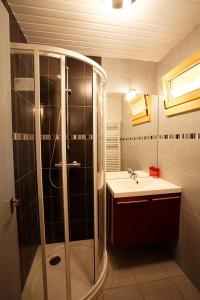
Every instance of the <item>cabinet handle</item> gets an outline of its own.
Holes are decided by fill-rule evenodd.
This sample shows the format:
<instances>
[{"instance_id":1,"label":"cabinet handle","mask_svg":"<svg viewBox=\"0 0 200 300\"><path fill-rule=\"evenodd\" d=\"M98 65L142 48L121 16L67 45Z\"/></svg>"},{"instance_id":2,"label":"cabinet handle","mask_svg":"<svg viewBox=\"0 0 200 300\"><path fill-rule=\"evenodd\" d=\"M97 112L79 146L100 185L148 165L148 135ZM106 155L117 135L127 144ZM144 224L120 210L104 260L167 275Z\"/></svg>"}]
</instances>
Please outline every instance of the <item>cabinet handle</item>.
<instances>
[{"instance_id":1,"label":"cabinet handle","mask_svg":"<svg viewBox=\"0 0 200 300\"><path fill-rule=\"evenodd\" d=\"M157 198L152 198L152 201L158 201L167 200L176 199L180 199L180 196L173 196L175 197L171 197Z\"/></svg>"},{"instance_id":2,"label":"cabinet handle","mask_svg":"<svg viewBox=\"0 0 200 300\"><path fill-rule=\"evenodd\" d=\"M120 205L123 204L121 205L128 204L142 203L150 201L145 199L143 200L129 201L117 202L118 205Z\"/></svg>"}]
</instances>

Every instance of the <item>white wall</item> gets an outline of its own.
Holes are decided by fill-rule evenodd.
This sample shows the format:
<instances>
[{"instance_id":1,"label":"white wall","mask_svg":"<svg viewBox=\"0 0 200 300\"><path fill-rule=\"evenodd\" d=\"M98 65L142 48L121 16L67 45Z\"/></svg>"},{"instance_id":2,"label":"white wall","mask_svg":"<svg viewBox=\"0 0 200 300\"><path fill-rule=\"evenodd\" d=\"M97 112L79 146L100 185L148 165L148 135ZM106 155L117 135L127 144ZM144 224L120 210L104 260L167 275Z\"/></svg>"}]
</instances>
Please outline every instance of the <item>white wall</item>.
<instances>
[{"instance_id":1,"label":"white wall","mask_svg":"<svg viewBox=\"0 0 200 300\"><path fill-rule=\"evenodd\" d=\"M159 140L158 147L158 160L162 177L179 185L183 188L182 197L181 213L180 234L178 243L171 246L176 258L182 268L200 290L200 140L180 140L172 139L170 140ZM167 55L158 65L158 92L160 96L159 113L159 130L160 134L187 133L193 133L200 132L200 110L187 113L171 117L164 116L163 95L161 76L167 72L189 56L193 52L200 49L200 24L174 48Z\"/></svg>"},{"instance_id":2,"label":"white wall","mask_svg":"<svg viewBox=\"0 0 200 300\"><path fill-rule=\"evenodd\" d=\"M15 197L14 184L13 148L12 141L12 121L11 104L10 61L10 39L9 20L9 16L2 2L0 0L0 26L1 30L0 49L0 129L0 248L1 246L0 254L0 295L1 299L13 299L20 300L20 283L19 260L18 236L17 232L16 209L11 216L10 205L10 199Z\"/></svg>"},{"instance_id":3,"label":"white wall","mask_svg":"<svg viewBox=\"0 0 200 300\"><path fill-rule=\"evenodd\" d=\"M137 93L143 93L156 94L157 90L157 86L156 82L157 78L157 64L153 62L149 62L133 60L106 58L102 57L102 67L106 70L108 78L107 83L107 92L126 93L130 89L137 89Z\"/></svg>"},{"instance_id":4,"label":"white wall","mask_svg":"<svg viewBox=\"0 0 200 300\"><path fill-rule=\"evenodd\" d=\"M107 93L106 98L106 120L109 121L120 121L121 123L121 105L123 94L117 93Z\"/></svg>"},{"instance_id":5,"label":"white wall","mask_svg":"<svg viewBox=\"0 0 200 300\"><path fill-rule=\"evenodd\" d=\"M179 185L183 188L182 195L180 231L179 239L178 243L172 243L171 246L177 261L196 286L200 289L200 140L192 140L160 139L158 142L158 162L161 172L162 177ZM200 24L163 58L158 64L149 62L141 62L128 60L104 58L102 60L103 65L108 75L108 80L107 91L114 92L124 93L131 88L136 88L140 93L159 94L159 113L156 112L158 108L154 107L154 111L153 116L159 118L159 134L190 133L200 132L200 110L183 114L168 118L164 113L162 84L161 77L172 68L189 56L193 52L200 49ZM135 168L145 168L145 154L156 151L155 144L150 145L147 141L126 141L122 143L122 164L124 169L127 166ZM123 100L121 105L122 115L122 136L127 136L146 135L153 131L152 124L144 124L137 127L132 127L130 121L127 104Z\"/></svg>"}]
</instances>

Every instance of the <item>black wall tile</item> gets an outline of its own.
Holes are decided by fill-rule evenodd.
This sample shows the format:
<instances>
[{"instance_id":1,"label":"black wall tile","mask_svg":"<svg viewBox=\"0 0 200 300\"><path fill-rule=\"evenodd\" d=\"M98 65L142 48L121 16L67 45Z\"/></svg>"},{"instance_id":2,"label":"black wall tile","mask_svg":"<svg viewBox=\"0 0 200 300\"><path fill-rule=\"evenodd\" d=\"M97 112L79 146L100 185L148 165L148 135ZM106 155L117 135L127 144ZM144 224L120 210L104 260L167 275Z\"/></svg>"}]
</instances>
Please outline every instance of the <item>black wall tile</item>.
<instances>
[{"instance_id":1,"label":"black wall tile","mask_svg":"<svg viewBox=\"0 0 200 300\"><path fill-rule=\"evenodd\" d=\"M78 161L77 162L81 163L81 167L85 167L86 162L85 161L85 146L86 142L83 140L70 140L69 143L68 160L67 158L68 162Z\"/></svg>"},{"instance_id":2,"label":"black wall tile","mask_svg":"<svg viewBox=\"0 0 200 300\"><path fill-rule=\"evenodd\" d=\"M86 148L86 161L85 163L86 167L92 167L93 165L93 141L91 140L87 140L85 144Z\"/></svg>"},{"instance_id":3,"label":"black wall tile","mask_svg":"<svg viewBox=\"0 0 200 300\"><path fill-rule=\"evenodd\" d=\"M93 67L90 65L89 64L85 64L85 77L88 78L92 78L93 76Z\"/></svg>"},{"instance_id":4,"label":"black wall tile","mask_svg":"<svg viewBox=\"0 0 200 300\"><path fill-rule=\"evenodd\" d=\"M21 178L23 173L22 168L22 141L18 141L17 140L13 141L13 151L14 167L14 175L15 181L17 181Z\"/></svg>"},{"instance_id":5,"label":"black wall tile","mask_svg":"<svg viewBox=\"0 0 200 300\"><path fill-rule=\"evenodd\" d=\"M44 75L41 75L40 78L40 101L41 105L48 105L49 103L49 87L48 76Z\"/></svg>"},{"instance_id":6,"label":"black wall tile","mask_svg":"<svg viewBox=\"0 0 200 300\"><path fill-rule=\"evenodd\" d=\"M84 63L80 61L79 61L76 59L71 58L67 58L67 65L69 69L69 77L84 77Z\"/></svg>"},{"instance_id":7,"label":"black wall tile","mask_svg":"<svg viewBox=\"0 0 200 300\"><path fill-rule=\"evenodd\" d=\"M70 221L75 221L86 220L86 200L85 195L78 195L76 196L70 196L69 199L69 217Z\"/></svg>"},{"instance_id":8,"label":"black wall tile","mask_svg":"<svg viewBox=\"0 0 200 300\"><path fill-rule=\"evenodd\" d=\"M49 67L48 74L56 76L56 75L60 75L61 74L60 59L51 57L49 57Z\"/></svg>"},{"instance_id":9,"label":"black wall tile","mask_svg":"<svg viewBox=\"0 0 200 300\"><path fill-rule=\"evenodd\" d=\"M52 159L52 167L54 167L56 163L57 163L61 162L62 158L61 160L61 140L51 140L49 144L50 146L50 159ZM49 163L50 165L50 160Z\"/></svg>"},{"instance_id":10,"label":"black wall tile","mask_svg":"<svg viewBox=\"0 0 200 300\"><path fill-rule=\"evenodd\" d=\"M70 134L83 134L85 133L84 126L85 128L84 119L84 107L69 107L69 130Z\"/></svg>"},{"instance_id":11,"label":"black wall tile","mask_svg":"<svg viewBox=\"0 0 200 300\"><path fill-rule=\"evenodd\" d=\"M45 223L53 223L53 212L52 197L44 197L44 213Z\"/></svg>"},{"instance_id":12,"label":"black wall tile","mask_svg":"<svg viewBox=\"0 0 200 300\"><path fill-rule=\"evenodd\" d=\"M56 243L63 242L64 240L64 224L62 223L53 223L54 237L54 243Z\"/></svg>"},{"instance_id":13,"label":"black wall tile","mask_svg":"<svg viewBox=\"0 0 200 300\"><path fill-rule=\"evenodd\" d=\"M93 239L94 235L94 221L92 220L87 220L86 227L86 238L89 239Z\"/></svg>"},{"instance_id":14,"label":"black wall tile","mask_svg":"<svg viewBox=\"0 0 200 300\"><path fill-rule=\"evenodd\" d=\"M69 191L69 195L85 194L85 168L71 168L68 173Z\"/></svg>"},{"instance_id":15,"label":"black wall tile","mask_svg":"<svg viewBox=\"0 0 200 300\"><path fill-rule=\"evenodd\" d=\"M9 14L10 30L10 42L27 43L27 41L24 34L23 33L12 11L9 5L8 4L7 0L1 0L7 10Z\"/></svg>"},{"instance_id":16,"label":"black wall tile","mask_svg":"<svg viewBox=\"0 0 200 300\"><path fill-rule=\"evenodd\" d=\"M92 95L93 90L92 87L92 78L85 78L84 82L85 94L85 106L91 106L93 105L92 100L93 102Z\"/></svg>"},{"instance_id":17,"label":"black wall tile","mask_svg":"<svg viewBox=\"0 0 200 300\"><path fill-rule=\"evenodd\" d=\"M51 178L53 182L56 187L52 186L52 196L58 196L62 195L62 169L60 168L56 168L58 169L52 169L51 172Z\"/></svg>"},{"instance_id":18,"label":"black wall tile","mask_svg":"<svg viewBox=\"0 0 200 300\"><path fill-rule=\"evenodd\" d=\"M42 173L43 185L43 193L44 197L51 197L52 195L52 186L49 180L49 169L42 169Z\"/></svg>"},{"instance_id":19,"label":"black wall tile","mask_svg":"<svg viewBox=\"0 0 200 300\"><path fill-rule=\"evenodd\" d=\"M47 245L49 243L53 243L54 241L54 227L52 223L51 224L47 223L45 223L45 233L46 241Z\"/></svg>"},{"instance_id":20,"label":"black wall tile","mask_svg":"<svg viewBox=\"0 0 200 300\"><path fill-rule=\"evenodd\" d=\"M102 58L97 56L87 56L90 58L100 65L102 64Z\"/></svg>"},{"instance_id":21,"label":"black wall tile","mask_svg":"<svg viewBox=\"0 0 200 300\"><path fill-rule=\"evenodd\" d=\"M86 168L86 193L88 194L92 194L93 192L93 168Z\"/></svg>"},{"instance_id":22,"label":"black wall tile","mask_svg":"<svg viewBox=\"0 0 200 300\"><path fill-rule=\"evenodd\" d=\"M81 163L81 168L68 169L69 214L70 224L70 240L76 240L88 238L92 238L93 232L93 224L89 230L87 226L93 222L93 183L92 160L93 162L92 140L69 140L69 149L67 149L67 161L71 162L75 160ZM93 71L92 67L84 63L67 57L67 64L69 68L69 86L72 90L72 94L69 97L69 134L92 134L93 130L92 117L93 119L92 108L92 81ZM40 57L41 93L41 101L43 105L43 115L41 124L42 126L41 130L42 134L50 134L52 135L56 133L60 109L60 92L58 87L60 83L59 80L60 64L58 60L47 58L49 57ZM64 237L63 230L63 214L62 189L53 188L49 180L49 162L51 158L54 146L54 140L49 141L42 141L43 182L43 187L46 203L47 197L51 200L49 204L45 203L47 207L47 216L45 216L47 241L49 243L63 241ZM53 156L51 175L53 183L58 186L62 185L61 169L55 168L54 165L61 160L61 141L57 140L55 146L55 152ZM86 192L91 194L86 196ZM51 211L53 216L51 220Z\"/></svg>"},{"instance_id":23,"label":"black wall tile","mask_svg":"<svg viewBox=\"0 0 200 300\"><path fill-rule=\"evenodd\" d=\"M16 93L12 90L11 93L12 91L12 124L13 132L21 132L20 115L20 103L18 98L18 94Z\"/></svg>"},{"instance_id":24,"label":"black wall tile","mask_svg":"<svg viewBox=\"0 0 200 300\"><path fill-rule=\"evenodd\" d=\"M86 239L86 223L87 225L86 221L73 221L75 222L70 222L70 240L73 241L82 240Z\"/></svg>"},{"instance_id":25,"label":"black wall tile","mask_svg":"<svg viewBox=\"0 0 200 300\"><path fill-rule=\"evenodd\" d=\"M48 140L42 140L41 143L42 163L42 168L49 168L50 166L50 157L51 159L50 152L50 141Z\"/></svg>"},{"instance_id":26,"label":"black wall tile","mask_svg":"<svg viewBox=\"0 0 200 300\"><path fill-rule=\"evenodd\" d=\"M93 219L94 215L94 207L93 196L91 193L90 195L86 195L86 213L87 219Z\"/></svg>"},{"instance_id":27,"label":"black wall tile","mask_svg":"<svg viewBox=\"0 0 200 300\"><path fill-rule=\"evenodd\" d=\"M60 108L52 105L45 105L47 106L43 106L43 112L41 118L41 133L44 134L55 134L57 130L58 123L60 114ZM58 127L59 129L60 127L60 126ZM59 131L58 132L59 134Z\"/></svg>"},{"instance_id":28,"label":"black wall tile","mask_svg":"<svg viewBox=\"0 0 200 300\"><path fill-rule=\"evenodd\" d=\"M77 77L78 78L73 78L69 77L69 87L72 91L72 92L69 96L69 105L74 106L84 106L85 104L85 80L86 79Z\"/></svg>"},{"instance_id":29,"label":"black wall tile","mask_svg":"<svg viewBox=\"0 0 200 300\"><path fill-rule=\"evenodd\" d=\"M91 107L85 107L85 133L88 134L92 134L93 130L93 111Z\"/></svg>"},{"instance_id":30,"label":"black wall tile","mask_svg":"<svg viewBox=\"0 0 200 300\"><path fill-rule=\"evenodd\" d=\"M53 223L63 223L64 221L64 217L63 202L62 195L58 196L52 197L52 201L53 215Z\"/></svg>"}]
</instances>

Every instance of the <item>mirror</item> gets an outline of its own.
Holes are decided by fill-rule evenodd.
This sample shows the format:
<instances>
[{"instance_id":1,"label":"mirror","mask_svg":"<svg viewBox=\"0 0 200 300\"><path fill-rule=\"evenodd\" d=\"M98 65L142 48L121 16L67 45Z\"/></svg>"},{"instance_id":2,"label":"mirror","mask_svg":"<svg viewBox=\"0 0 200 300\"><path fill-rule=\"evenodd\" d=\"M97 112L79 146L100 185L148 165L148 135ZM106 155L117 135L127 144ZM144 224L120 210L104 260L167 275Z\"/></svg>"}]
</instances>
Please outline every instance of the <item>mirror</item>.
<instances>
[{"instance_id":1,"label":"mirror","mask_svg":"<svg viewBox=\"0 0 200 300\"><path fill-rule=\"evenodd\" d=\"M107 163L107 171L120 171L127 170L127 168L131 168L134 170L143 170L148 171L150 165L157 166L158 152L158 138L157 140L158 132L158 113L159 103L157 95L151 95L151 113L150 122L136 125L138 126L133 126L131 112L129 103L124 98L124 94L120 93L107 93L106 106L106 145L107 155L106 159Z\"/></svg>"}]
</instances>

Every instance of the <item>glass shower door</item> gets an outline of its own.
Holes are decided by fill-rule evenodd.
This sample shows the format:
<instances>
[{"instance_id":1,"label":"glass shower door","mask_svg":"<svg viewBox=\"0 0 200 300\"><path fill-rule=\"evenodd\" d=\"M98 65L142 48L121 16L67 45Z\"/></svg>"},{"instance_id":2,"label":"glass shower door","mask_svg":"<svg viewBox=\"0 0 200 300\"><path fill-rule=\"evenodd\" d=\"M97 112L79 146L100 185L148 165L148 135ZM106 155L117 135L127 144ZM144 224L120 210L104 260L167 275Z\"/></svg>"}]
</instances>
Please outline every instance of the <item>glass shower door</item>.
<instances>
[{"instance_id":1,"label":"glass shower door","mask_svg":"<svg viewBox=\"0 0 200 300\"><path fill-rule=\"evenodd\" d=\"M105 83L98 71L94 69L93 74L93 113L94 125L93 129L94 131L93 135L94 137L93 143L94 151L93 156L94 154L94 215L95 223L94 221L95 231L95 281L97 281L102 273L102 269L104 264L106 244L106 217L105 188L105 130L104 113L105 105L104 107L105 93Z\"/></svg>"},{"instance_id":2,"label":"glass shower door","mask_svg":"<svg viewBox=\"0 0 200 300\"><path fill-rule=\"evenodd\" d=\"M71 298L69 267L69 258L68 247L69 243L68 228L68 212L67 189L66 158L66 142L65 87L65 56L42 52L37 57L39 64L38 70L39 74L39 78L38 87L40 103L38 103L38 107L40 114L38 136L40 140L40 145L38 145L38 151L41 155L37 155L38 163L38 171L40 199L43 204L44 214L44 222L45 263L48 300L56 299L61 300L65 299L70 300Z\"/></svg>"}]
</instances>

